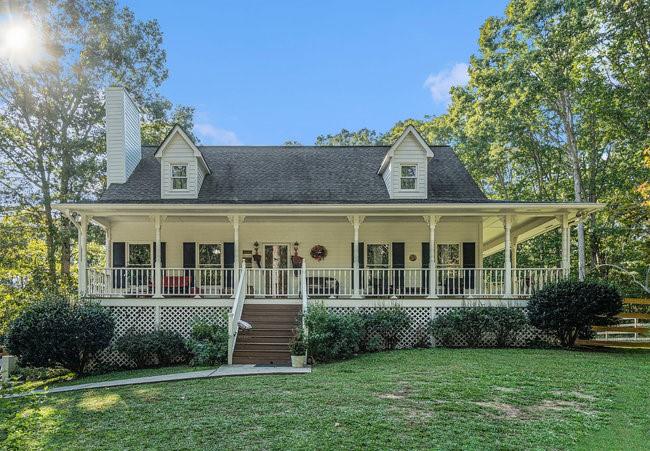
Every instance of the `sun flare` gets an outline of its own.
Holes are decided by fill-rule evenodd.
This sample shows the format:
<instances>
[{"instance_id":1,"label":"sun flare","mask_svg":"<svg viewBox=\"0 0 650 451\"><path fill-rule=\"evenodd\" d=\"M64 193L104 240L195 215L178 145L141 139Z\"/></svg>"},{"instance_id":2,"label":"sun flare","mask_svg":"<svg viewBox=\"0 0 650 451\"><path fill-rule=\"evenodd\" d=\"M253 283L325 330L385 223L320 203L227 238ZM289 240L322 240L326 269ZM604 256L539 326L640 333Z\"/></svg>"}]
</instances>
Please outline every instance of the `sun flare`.
<instances>
[{"instance_id":1,"label":"sun flare","mask_svg":"<svg viewBox=\"0 0 650 451\"><path fill-rule=\"evenodd\" d=\"M20 66L25 66L33 64L41 57L41 47L37 32L33 25L27 21L13 20L9 20L0 24L0 58L5 59L11 63Z\"/></svg>"}]
</instances>

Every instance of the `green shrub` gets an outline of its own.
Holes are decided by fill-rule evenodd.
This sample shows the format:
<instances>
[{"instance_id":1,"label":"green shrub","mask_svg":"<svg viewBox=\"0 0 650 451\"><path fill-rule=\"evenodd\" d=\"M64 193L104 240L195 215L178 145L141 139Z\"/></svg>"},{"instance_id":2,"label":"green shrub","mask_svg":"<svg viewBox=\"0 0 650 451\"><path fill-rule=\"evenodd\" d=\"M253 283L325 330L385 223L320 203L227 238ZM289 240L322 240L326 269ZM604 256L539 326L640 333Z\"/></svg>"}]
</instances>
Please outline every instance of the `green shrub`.
<instances>
[{"instance_id":1,"label":"green shrub","mask_svg":"<svg viewBox=\"0 0 650 451\"><path fill-rule=\"evenodd\" d=\"M378 335L372 335L367 337L364 343L364 351L369 352L378 352L384 350L384 342L383 338Z\"/></svg>"},{"instance_id":2,"label":"green shrub","mask_svg":"<svg viewBox=\"0 0 650 451\"><path fill-rule=\"evenodd\" d=\"M575 281L563 281L555 284L549 285L534 293L528 303L528 314L531 324L541 330L554 334L563 347L573 347L577 338L589 338L593 336L591 327L595 325L607 325L615 322L614 316L622 310L622 299L620 293L613 287L605 283L590 281L581 282Z\"/></svg>"},{"instance_id":3,"label":"green shrub","mask_svg":"<svg viewBox=\"0 0 650 451\"><path fill-rule=\"evenodd\" d=\"M504 347L513 346L516 334L522 330L528 324L528 320L522 308L506 307L489 307L484 309L484 314L486 315L488 323L488 330L494 334L497 347Z\"/></svg>"},{"instance_id":4,"label":"green shrub","mask_svg":"<svg viewBox=\"0 0 650 451\"><path fill-rule=\"evenodd\" d=\"M401 306L391 306L393 307L380 308L365 317L368 341L376 334L383 340L383 349L387 349L391 350L395 348L404 334L408 329L411 323L411 319L406 312ZM373 347L377 345L373 342Z\"/></svg>"},{"instance_id":5,"label":"green shrub","mask_svg":"<svg viewBox=\"0 0 650 451\"><path fill-rule=\"evenodd\" d=\"M186 342L192 357L190 364L196 366L209 366L227 362L228 352L228 332L226 326L221 326L213 322L201 320L193 323L191 331L191 338Z\"/></svg>"},{"instance_id":6,"label":"green shrub","mask_svg":"<svg viewBox=\"0 0 650 451\"><path fill-rule=\"evenodd\" d=\"M128 332L116 340L114 346L117 351L124 353L127 357L133 361L138 368L156 365L169 365L173 363L179 363L187 360L188 352L185 342L181 335L175 332L166 331L142 332Z\"/></svg>"},{"instance_id":7,"label":"green shrub","mask_svg":"<svg viewBox=\"0 0 650 451\"><path fill-rule=\"evenodd\" d=\"M359 352L361 343L364 337L365 322L362 316L358 314L337 315L329 312L323 305L314 305L305 316L305 323L309 333L309 337L307 343L309 355L316 361L330 361L348 358Z\"/></svg>"},{"instance_id":8,"label":"green shrub","mask_svg":"<svg viewBox=\"0 0 650 451\"><path fill-rule=\"evenodd\" d=\"M521 309L508 307L469 307L454 309L444 315L440 315L430 322L429 329L436 341L443 346L458 346L456 339L460 336L467 347L478 347L483 343L487 333L494 333L498 346L505 346L510 345L516 333L526 325L526 319Z\"/></svg>"},{"instance_id":9,"label":"green shrub","mask_svg":"<svg viewBox=\"0 0 650 451\"><path fill-rule=\"evenodd\" d=\"M291 340L289 345L291 354L295 356L304 355L307 350L303 328L299 328L295 330L294 335Z\"/></svg>"},{"instance_id":10,"label":"green shrub","mask_svg":"<svg viewBox=\"0 0 650 451\"><path fill-rule=\"evenodd\" d=\"M448 347L451 347L458 344L455 342L456 337L460 335L460 331L462 327L463 316L460 309L452 309L446 314L437 316L429 322L429 331L435 340L437 345Z\"/></svg>"},{"instance_id":11,"label":"green shrub","mask_svg":"<svg viewBox=\"0 0 650 451\"><path fill-rule=\"evenodd\" d=\"M30 305L10 324L6 340L9 351L18 356L22 366L48 367L61 366L82 375L91 358L109 345L114 333L114 320L109 310L95 303L85 301L71 302L67 299L51 295Z\"/></svg>"}]
</instances>

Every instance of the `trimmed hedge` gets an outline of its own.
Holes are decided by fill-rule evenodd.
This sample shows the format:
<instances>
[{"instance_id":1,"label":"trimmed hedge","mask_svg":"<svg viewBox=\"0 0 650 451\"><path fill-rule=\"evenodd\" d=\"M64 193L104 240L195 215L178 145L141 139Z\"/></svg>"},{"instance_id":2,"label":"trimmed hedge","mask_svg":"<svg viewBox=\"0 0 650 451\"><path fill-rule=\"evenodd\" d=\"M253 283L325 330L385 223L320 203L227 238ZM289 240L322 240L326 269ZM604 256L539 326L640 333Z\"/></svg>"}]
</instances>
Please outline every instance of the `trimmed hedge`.
<instances>
[{"instance_id":1,"label":"trimmed hedge","mask_svg":"<svg viewBox=\"0 0 650 451\"><path fill-rule=\"evenodd\" d=\"M615 315L621 312L623 306L621 295L615 287L604 282L590 281L564 281L547 286L533 294L528 303L528 313L531 323L540 330L553 334L563 347L573 347L578 338L593 338L592 325L608 325L616 322Z\"/></svg>"},{"instance_id":2,"label":"trimmed hedge","mask_svg":"<svg viewBox=\"0 0 650 451\"><path fill-rule=\"evenodd\" d=\"M467 347L478 347L485 343L490 336L494 337L497 347L506 347L514 345L516 334L522 330L528 323L526 316L521 308L509 307L468 307L464 308L453 309L445 315L438 316L429 323L429 331L440 345L448 347L461 347L457 340L459 336Z\"/></svg>"},{"instance_id":3,"label":"trimmed hedge","mask_svg":"<svg viewBox=\"0 0 650 451\"><path fill-rule=\"evenodd\" d=\"M21 365L39 367L52 367L61 366L80 374L84 372L89 361L100 351L108 346L113 337L115 324L110 311L98 304L85 301L73 302L61 296L49 295L47 297L28 306L9 326L6 342L10 352L18 356Z\"/></svg>"},{"instance_id":4,"label":"trimmed hedge","mask_svg":"<svg viewBox=\"0 0 650 451\"><path fill-rule=\"evenodd\" d=\"M316 305L310 308L305 318L305 324L308 330L307 341L308 354L313 360L325 362L349 358L358 353L365 352L373 352L394 349L410 326L411 320L404 309L399 306L385 307L368 314L353 313L349 314L336 314L329 311L323 305Z\"/></svg>"},{"instance_id":5,"label":"trimmed hedge","mask_svg":"<svg viewBox=\"0 0 650 451\"><path fill-rule=\"evenodd\" d=\"M182 336L176 332L162 331L146 332L142 333L134 332L128 332L116 340L114 347L117 351L125 354L128 358L132 360L138 368L160 365L166 366L175 363L181 363L187 361L188 357L188 349Z\"/></svg>"}]
</instances>

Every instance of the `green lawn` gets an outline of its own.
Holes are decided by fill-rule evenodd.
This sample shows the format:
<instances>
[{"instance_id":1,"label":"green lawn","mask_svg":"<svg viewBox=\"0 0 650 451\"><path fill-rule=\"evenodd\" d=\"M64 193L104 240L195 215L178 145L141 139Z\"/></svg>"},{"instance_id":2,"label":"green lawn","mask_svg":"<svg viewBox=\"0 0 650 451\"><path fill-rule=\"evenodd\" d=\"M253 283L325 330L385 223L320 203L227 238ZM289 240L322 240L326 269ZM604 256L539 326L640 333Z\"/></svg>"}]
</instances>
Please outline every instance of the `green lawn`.
<instances>
[{"instance_id":1,"label":"green lawn","mask_svg":"<svg viewBox=\"0 0 650 451\"><path fill-rule=\"evenodd\" d=\"M222 378L58 394L0 401L0 448L19 449L201 449L288 449L412 448L481 449L647 449L650 436L650 353L642 351L597 352L574 352L555 350L461 350L434 349L401 351L368 355L344 362L317 366L311 375Z\"/></svg>"}]
</instances>

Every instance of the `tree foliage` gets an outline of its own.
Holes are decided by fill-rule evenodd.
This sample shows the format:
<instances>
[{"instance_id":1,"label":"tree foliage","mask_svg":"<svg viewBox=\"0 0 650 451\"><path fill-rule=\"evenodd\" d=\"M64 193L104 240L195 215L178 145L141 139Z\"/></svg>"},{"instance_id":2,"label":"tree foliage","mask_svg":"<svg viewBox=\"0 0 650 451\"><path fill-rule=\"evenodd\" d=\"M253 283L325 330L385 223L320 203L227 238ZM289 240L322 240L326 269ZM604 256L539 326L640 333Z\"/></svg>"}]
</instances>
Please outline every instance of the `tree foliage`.
<instances>
[{"instance_id":1,"label":"tree foliage","mask_svg":"<svg viewBox=\"0 0 650 451\"><path fill-rule=\"evenodd\" d=\"M28 49L35 57L26 62L15 55L0 55L0 198L3 204L30 211L34 224L42 228L46 249L46 276L51 289L70 282L71 246L76 231L67 219L57 216L52 207L54 203L72 202L95 196L104 186L104 89L111 84L123 85L132 93L145 113L144 143L158 144L166 133L171 121L192 126L193 109L185 107L173 109L171 103L158 94L157 89L167 77L166 55L162 45L162 34L156 20L138 21L130 9L119 7L115 0L9 1L10 20L33 34L34 48Z\"/></svg>"}]
</instances>

